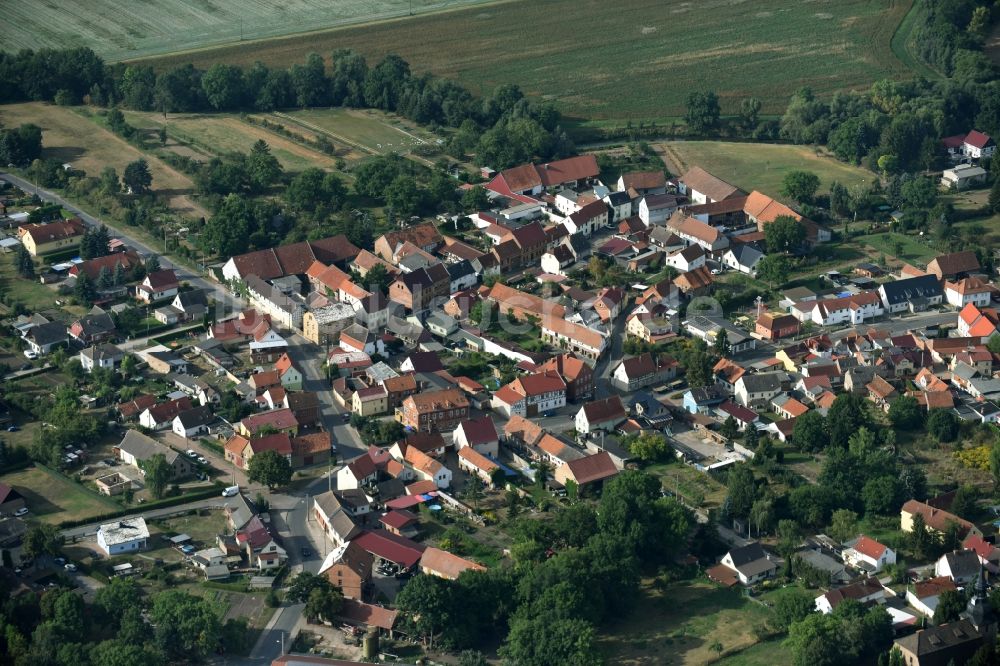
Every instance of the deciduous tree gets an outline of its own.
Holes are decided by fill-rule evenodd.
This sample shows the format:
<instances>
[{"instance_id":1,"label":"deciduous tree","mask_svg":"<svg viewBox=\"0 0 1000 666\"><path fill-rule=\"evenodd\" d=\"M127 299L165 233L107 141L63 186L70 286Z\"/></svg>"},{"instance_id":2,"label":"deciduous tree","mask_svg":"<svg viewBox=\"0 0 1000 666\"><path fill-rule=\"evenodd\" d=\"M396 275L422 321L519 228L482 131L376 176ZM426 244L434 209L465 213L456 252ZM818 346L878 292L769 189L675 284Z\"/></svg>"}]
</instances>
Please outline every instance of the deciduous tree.
<instances>
[{"instance_id":1,"label":"deciduous tree","mask_svg":"<svg viewBox=\"0 0 1000 666\"><path fill-rule=\"evenodd\" d=\"M794 251L801 247L806 237L805 228L795 218L788 216L779 216L764 226L765 240L768 252L773 253Z\"/></svg>"},{"instance_id":2,"label":"deciduous tree","mask_svg":"<svg viewBox=\"0 0 1000 666\"><path fill-rule=\"evenodd\" d=\"M781 195L802 203L811 203L820 185L820 179L816 174L808 171L791 171L784 176L782 183Z\"/></svg>"},{"instance_id":3,"label":"deciduous tree","mask_svg":"<svg viewBox=\"0 0 1000 666\"><path fill-rule=\"evenodd\" d=\"M167 461L163 454L154 454L149 460L142 462L141 466L144 472L144 479L154 497L159 498L163 497L166 488L173 476L173 469Z\"/></svg>"},{"instance_id":4,"label":"deciduous tree","mask_svg":"<svg viewBox=\"0 0 1000 666\"><path fill-rule=\"evenodd\" d=\"M269 450L255 455L251 458L248 468L248 478L252 481L267 485L269 489L287 484L291 480L292 472L291 466L288 460L278 452Z\"/></svg>"},{"instance_id":5,"label":"deciduous tree","mask_svg":"<svg viewBox=\"0 0 1000 666\"><path fill-rule=\"evenodd\" d=\"M126 187L134 194L143 194L149 191L153 179L148 164L145 159L141 158L128 164L125 168L122 179Z\"/></svg>"}]
</instances>

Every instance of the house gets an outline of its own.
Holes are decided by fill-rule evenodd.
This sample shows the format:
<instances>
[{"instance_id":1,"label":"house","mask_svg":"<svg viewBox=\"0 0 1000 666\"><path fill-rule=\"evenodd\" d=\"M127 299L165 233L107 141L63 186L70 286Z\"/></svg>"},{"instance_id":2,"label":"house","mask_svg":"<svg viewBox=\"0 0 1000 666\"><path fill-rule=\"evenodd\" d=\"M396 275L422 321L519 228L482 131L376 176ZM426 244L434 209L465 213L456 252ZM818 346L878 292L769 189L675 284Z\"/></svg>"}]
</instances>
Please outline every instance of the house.
<instances>
[{"instance_id":1,"label":"house","mask_svg":"<svg viewBox=\"0 0 1000 666\"><path fill-rule=\"evenodd\" d=\"M825 614L830 614L842 601L850 599L864 605L876 603L884 599L887 595L885 587L876 578L867 578L847 586L831 590L815 599L815 611Z\"/></svg>"},{"instance_id":2,"label":"house","mask_svg":"<svg viewBox=\"0 0 1000 666\"><path fill-rule=\"evenodd\" d=\"M435 298L446 298L449 294L451 279L447 269L441 262L427 267L422 267L399 276L390 284L388 292L388 299L415 313L424 310Z\"/></svg>"},{"instance_id":3,"label":"house","mask_svg":"<svg viewBox=\"0 0 1000 666\"><path fill-rule=\"evenodd\" d=\"M343 546L362 534L362 530L358 528L350 514L343 506L337 496L331 490L317 495L313 499L313 513L319 528L338 548Z\"/></svg>"},{"instance_id":4,"label":"house","mask_svg":"<svg viewBox=\"0 0 1000 666\"><path fill-rule=\"evenodd\" d=\"M695 414L708 414L717 406L726 400L727 397L723 389L716 385L690 389L685 392L683 396L683 407L688 413Z\"/></svg>"},{"instance_id":5,"label":"house","mask_svg":"<svg viewBox=\"0 0 1000 666\"><path fill-rule=\"evenodd\" d=\"M665 264L674 268L683 273L696 269L705 265L706 257L704 249L699 245L691 245L681 250L669 255L664 260Z\"/></svg>"},{"instance_id":6,"label":"house","mask_svg":"<svg viewBox=\"0 0 1000 666\"><path fill-rule=\"evenodd\" d=\"M662 171L644 171L640 172L626 172L621 174L616 184L616 188L618 192L626 192L633 190L640 195L655 194L662 194L666 193L666 180Z\"/></svg>"},{"instance_id":7,"label":"house","mask_svg":"<svg viewBox=\"0 0 1000 666\"><path fill-rule=\"evenodd\" d=\"M150 430L161 430L170 427L175 417L182 412L192 409L193 405L189 397L185 396L152 405L144 410L139 416L139 425Z\"/></svg>"},{"instance_id":8,"label":"house","mask_svg":"<svg viewBox=\"0 0 1000 666\"><path fill-rule=\"evenodd\" d=\"M888 411L891 401L896 398L898 394L894 386L890 384L881 376L875 375L870 383L866 385L869 400L884 411Z\"/></svg>"},{"instance_id":9,"label":"house","mask_svg":"<svg viewBox=\"0 0 1000 666\"><path fill-rule=\"evenodd\" d=\"M767 372L765 373L745 374L738 379L734 388L734 396L741 405L755 409L766 407L775 396L782 392L782 385L786 378L784 372Z\"/></svg>"},{"instance_id":10,"label":"house","mask_svg":"<svg viewBox=\"0 0 1000 666\"><path fill-rule=\"evenodd\" d=\"M764 312L758 318L756 322L755 327L757 334L767 340L775 340L780 338L793 336L798 334L801 329L801 323L793 315L780 313Z\"/></svg>"},{"instance_id":11,"label":"house","mask_svg":"<svg viewBox=\"0 0 1000 666\"><path fill-rule=\"evenodd\" d=\"M996 144L990 136L976 130L972 130L967 134L958 135L944 138L940 142L952 159L971 158L977 160L986 157L992 157L996 149Z\"/></svg>"},{"instance_id":12,"label":"house","mask_svg":"<svg viewBox=\"0 0 1000 666\"><path fill-rule=\"evenodd\" d=\"M355 322L355 309L350 303L333 303L313 309L303 314L302 325L303 337L317 345L325 346L336 341L339 333Z\"/></svg>"},{"instance_id":13,"label":"house","mask_svg":"<svg viewBox=\"0 0 1000 666\"><path fill-rule=\"evenodd\" d=\"M497 174L485 187L489 190L524 203L538 203L533 197L550 188L563 188L576 189L586 185L598 177L600 172L595 156L587 154L539 165L532 163L504 170Z\"/></svg>"},{"instance_id":14,"label":"house","mask_svg":"<svg viewBox=\"0 0 1000 666\"><path fill-rule=\"evenodd\" d=\"M60 347L65 347L69 339L67 328L62 322L47 322L34 325L25 333L23 338L31 350L39 356L43 356Z\"/></svg>"},{"instance_id":15,"label":"house","mask_svg":"<svg viewBox=\"0 0 1000 666\"><path fill-rule=\"evenodd\" d=\"M627 392L631 392L675 378L679 362L668 356L653 355L650 351L636 356L622 360L613 370L611 376L611 383L620 390Z\"/></svg>"},{"instance_id":16,"label":"house","mask_svg":"<svg viewBox=\"0 0 1000 666\"><path fill-rule=\"evenodd\" d=\"M682 293L689 297L700 296L708 294L711 290L714 281L709 270L706 265L680 275L672 281Z\"/></svg>"},{"instance_id":17,"label":"house","mask_svg":"<svg viewBox=\"0 0 1000 666\"><path fill-rule=\"evenodd\" d=\"M946 533L950 523L954 522L960 529L960 533L963 538L969 534L980 535L982 534L974 524L946 511L916 500L908 500L901 509L901 530L907 533L912 532L914 516L920 515L923 519L924 523L928 530L940 534Z\"/></svg>"},{"instance_id":18,"label":"house","mask_svg":"<svg viewBox=\"0 0 1000 666\"><path fill-rule=\"evenodd\" d=\"M646 312L634 312L626 319L626 335L654 344L665 340L673 335L676 328L676 311L666 311L662 308L656 308L661 314L656 315Z\"/></svg>"},{"instance_id":19,"label":"house","mask_svg":"<svg viewBox=\"0 0 1000 666\"><path fill-rule=\"evenodd\" d=\"M745 351L755 349L756 345L756 340L748 335L741 329L722 317L701 315L694 315L682 324L691 335L700 339L710 346L714 346L720 336L725 335L729 355L736 355Z\"/></svg>"},{"instance_id":20,"label":"house","mask_svg":"<svg viewBox=\"0 0 1000 666\"><path fill-rule=\"evenodd\" d=\"M287 352L281 355L275 363L274 368L278 374L282 387L288 390L301 390L303 385L303 375Z\"/></svg>"},{"instance_id":21,"label":"house","mask_svg":"<svg viewBox=\"0 0 1000 666\"><path fill-rule=\"evenodd\" d=\"M694 166L678 179L677 184L679 193L685 195L695 204L713 203L745 194L736 187L712 175L700 167Z\"/></svg>"},{"instance_id":22,"label":"house","mask_svg":"<svg viewBox=\"0 0 1000 666\"><path fill-rule=\"evenodd\" d=\"M126 275L142 264L140 256L131 249L124 252L115 253L82 261L74 264L68 271L69 275L78 277L85 274L95 283L99 281L102 273L113 276L120 271L125 271ZM126 290L122 289L123 295Z\"/></svg>"},{"instance_id":23,"label":"house","mask_svg":"<svg viewBox=\"0 0 1000 666\"><path fill-rule=\"evenodd\" d=\"M743 211L749 221L757 224L757 232L764 232L765 226L780 217L787 217L793 219L806 229L805 245L810 246L829 241L832 236L830 230L802 216L787 206L758 191L753 191L747 196Z\"/></svg>"},{"instance_id":24,"label":"house","mask_svg":"<svg viewBox=\"0 0 1000 666\"><path fill-rule=\"evenodd\" d=\"M666 227L689 245L699 245L709 254L717 256L723 252L729 245L729 238L715 227L688 215L682 210L674 213L666 223Z\"/></svg>"},{"instance_id":25,"label":"house","mask_svg":"<svg viewBox=\"0 0 1000 666\"><path fill-rule=\"evenodd\" d=\"M567 216L562 223L570 233L574 235L578 234L586 238L590 237L598 230L609 225L609 210L607 204L602 200L597 200L586 204Z\"/></svg>"},{"instance_id":26,"label":"house","mask_svg":"<svg viewBox=\"0 0 1000 666\"><path fill-rule=\"evenodd\" d=\"M291 461L293 468L297 468L315 465L327 464L331 457L331 435L326 432L315 432L291 438L291 446L292 450Z\"/></svg>"},{"instance_id":27,"label":"house","mask_svg":"<svg viewBox=\"0 0 1000 666\"><path fill-rule=\"evenodd\" d=\"M148 273L141 283L136 286L136 298L145 303L151 303L175 297L178 293L180 285L176 274L172 268Z\"/></svg>"},{"instance_id":28,"label":"house","mask_svg":"<svg viewBox=\"0 0 1000 666\"><path fill-rule=\"evenodd\" d=\"M880 292L863 292L838 298L809 301L799 304L805 315L802 321L811 321L817 325L828 326L833 326L846 323L856 326L884 314Z\"/></svg>"},{"instance_id":29,"label":"house","mask_svg":"<svg viewBox=\"0 0 1000 666\"><path fill-rule=\"evenodd\" d=\"M957 591L958 589L954 581L949 576L942 576L915 582L912 590L907 586L906 597L908 604L929 619L933 618L941 594L946 591Z\"/></svg>"},{"instance_id":30,"label":"house","mask_svg":"<svg viewBox=\"0 0 1000 666\"><path fill-rule=\"evenodd\" d=\"M968 277L955 282L945 281L944 288L945 300L951 305L961 309L970 304L980 308L989 306L995 289L992 285L978 278Z\"/></svg>"},{"instance_id":31,"label":"house","mask_svg":"<svg viewBox=\"0 0 1000 666\"><path fill-rule=\"evenodd\" d=\"M450 580L456 580L460 574L466 571L485 571L486 567L443 550L431 547L424 550L420 560L420 571L426 575L431 575Z\"/></svg>"},{"instance_id":32,"label":"house","mask_svg":"<svg viewBox=\"0 0 1000 666\"><path fill-rule=\"evenodd\" d=\"M984 169L979 166L968 164L960 164L948 169L944 170L940 182L941 186L953 190L960 191L969 189L984 185L987 181L989 173Z\"/></svg>"},{"instance_id":33,"label":"house","mask_svg":"<svg viewBox=\"0 0 1000 666\"><path fill-rule=\"evenodd\" d=\"M384 530L366 531L354 539L360 546L380 560L395 564L403 571L409 570L417 565L426 547L421 544L406 538L397 536Z\"/></svg>"},{"instance_id":34,"label":"house","mask_svg":"<svg viewBox=\"0 0 1000 666\"><path fill-rule=\"evenodd\" d=\"M143 465L155 455L162 455L173 470L173 478L183 478L193 473L193 464L191 460L172 449L135 430L128 430L122 440L115 448L117 457L127 464L142 470Z\"/></svg>"},{"instance_id":35,"label":"house","mask_svg":"<svg viewBox=\"0 0 1000 666\"><path fill-rule=\"evenodd\" d=\"M371 581L372 576L373 556L358 545L349 541L347 544L333 550L324 561L318 573L340 589L345 598L363 600L365 590Z\"/></svg>"},{"instance_id":36,"label":"house","mask_svg":"<svg viewBox=\"0 0 1000 666\"><path fill-rule=\"evenodd\" d=\"M446 269L449 275L449 294L465 289L473 288L479 281L479 277L471 262L467 258L457 262L447 264Z\"/></svg>"},{"instance_id":37,"label":"house","mask_svg":"<svg viewBox=\"0 0 1000 666\"><path fill-rule=\"evenodd\" d=\"M990 637L987 632L981 632L967 619L963 618L957 621L937 626L927 626L912 633L895 639L894 647L899 649L904 666L948 666L952 664L967 664Z\"/></svg>"},{"instance_id":38,"label":"house","mask_svg":"<svg viewBox=\"0 0 1000 666\"><path fill-rule=\"evenodd\" d=\"M975 252L970 250L963 251L940 255L927 264L927 273L934 275L940 280L954 280L980 271L981 267Z\"/></svg>"},{"instance_id":39,"label":"house","mask_svg":"<svg viewBox=\"0 0 1000 666\"><path fill-rule=\"evenodd\" d=\"M0 515L8 516L25 507L25 499L23 495L8 484L0 483Z\"/></svg>"},{"instance_id":40,"label":"house","mask_svg":"<svg viewBox=\"0 0 1000 666\"><path fill-rule=\"evenodd\" d=\"M532 452L532 457L537 460L542 460L549 463L555 468L566 464L571 461L583 458L584 454L577 448L560 438L547 433L544 433L538 442L536 447Z\"/></svg>"},{"instance_id":41,"label":"house","mask_svg":"<svg viewBox=\"0 0 1000 666\"><path fill-rule=\"evenodd\" d=\"M377 354L384 354L385 349L383 340L367 328L359 324L355 323L350 325L340 332L338 345L345 351L353 351L366 354L370 356Z\"/></svg>"},{"instance_id":42,"label":"house","mask_svg":"<svg viewBox=\"0 0 1000 666\"><path fill-rule=\"evenodd\" d=\"M97 545L108 557L126 553L136 552L145 548L147 540L150 535L145 520L141 515L132 517L126 517L114 522L103 524L97 529Z\"/></svg>"},{"instance_id":43,"label":"house","mask_svg":"<svg viewBox=\"0 0 1000 666\"><path fill-rule=\"evenodd\" d=\"M458 450L467 447L471 447L479 453L497 458L499 454L499 437L494 422L487 414L478 418L465 421L459 424L455 430L453 436L454 447Z\"/></svg>"},{"instance_id":44,"label":"house","mask_svg":"<svg viewBox=\"0 0 1000 666\"><path fill-rule=\"evenodd\" d=\"M406 243L410 243L425 252L433 253L444 243L444 239L432 223L423 223L389 232L377 238L374 244L374 253L386 262L393 264L398 262L400 250Z\"/></svg>"},{"instance_id":45,"label":"house","mask_svg":"<svg viewBox=\"0 0 1000 666\"><path fill-rule=\"evenodd\" d=\"M255 275L248 275L244 280L248 299L255 308L270 316L272 323L280 325L287 329L301 329L303 316L305 311L304 304L300 301L294 299L277 287L262 280Z\"/></svg>"},{"instance_id":46,"label":"house","mask_svg":"<svg viewBox=\"0 0 1000 666\"><path fill-rule=\"evenodd\" d=\"M848 565L872 573L879 573L885 566L896 564L896 553L892 549L865 535L862 535L845 544L842 554L843 561Z\"/></svg>"},{"instance_id":47,"label":"house","mask_svg":"<svg viewBox=\"0 0 1000 666\"><path fill-rule=\"evenodd\" d=\"M419 480L432 481L438 489L445 489L449 487L453 476L452 471L446 467L440 462L414 446L407 446L402 461L409 465Z\"/></svg>"},{"instance_id":48,"label":"house","mask_svg":"<svg viewBox=\"0 0 1000 666\"><path fill-rule=\"evenodd\" d=\"M977 535L970 535L961 543L964 549L975 551L981 563L992 571L997 569L1000 564L1000 549L992 541L988 541L981 536Z\"/></svg>"},{"instance_id":49,"label":"house","mask_svg":"<svg viewBox=\"0 0 1000 666\"><path fill-rule=\"evenodd\" d=\"M615 395L605 399L589 402L583 405L576 415L574 420L577 433L588 434L599 430L610 431L618 424L627 418L627 412L619 396Z\"/></svg>"},{"instance_id":50,"label":"house","mask_svg":"<svg viewBox=\"0 0 1000 666\"><path fill-rule=\"evenodd\" d=\"M523 321L531 317L539 319L549 315L562 318L565 314L565 307L557 302L549 300L521 291L498 282L484 292L486 299L497 304L497 311L502 315L507 315Z\"/></svg>"},{"instance_id":51,"label":"house","mask_svg":"<svg viewBox=\"0 0 1000 666\"><path fill-rule=\"evenodd\" d=\"M735 271L753 276L757 276L757 265L764 257L764 253L751 245L744 243L731 246L722 257L722 263Z\"/></svg>"},{"instance_id":52,"label":"house","mask_svg":"<svg viewBox=\"0 0 1000 666\"><path fill-rule=\"evenodd\" d=\"M677 197L671 194L652 194L643 196L639 202L638 212L638 216L645 226L662 226L670 216L674 214L680 205Z\"/></svg>"},{"instance_id":53,"label":"house","mask_svg":"<svg viewBox=\"0 0 1000 666\"><path fill-rule=\"evenodd\" d=\"M300 424L291 409L287 408L275 409L251 415L245 418L237 424L237 431L245 437L253 437L261 432L270 430L287 433L291 436L297 435Z\"/></svg>"},{"instance_id":54,"label":"house","mask_svg":"<svg viewBox=\"0 0 1000 666\"><path fill-rule=\"evenodd\" d=\"M216 420L214 408L209 406L198 406L180 413L172 420L171 429L175 434L186 439L190 439L209 434L210 430L210 424Z\"/></svg>"},{"instance_id":55,"label":"house","mask_svg":"<svg viewBox=\"0 0 1000 666\"><path fill-rule=\"evenodd\" d=\"M733 549L726 553L718 566L711 568L707 571L709 577L720 582L727 578L733 582L737 581L744 585L751 585L772 576L777 570L777 564L763 548L759 542L752 542L746 545Z\"/></svg>"},{"instance_id":56,"label":"house","mask_svg":"<svg viewBox=\"0 0 1000 666\"><path fill-rule=\"evenodd\" d=\"M905 311L916 312L925 310L930 306L940 304L944 297L939 279L932 275L925 275L884 283L878 287L878 293L885 309L890 313Z\"/></svg>"},{"instance_id":57,"label":"house","mask_svg":"<svg viewBox=\"0 0 1000 666\"><path fill-rule=\"evenodd\" d=\"M599 331L583 325L568 321L557 316L549 316L543 317L541 325L542 339L555 346L575 352L592 359L597 359L602 355L608 344L607 336Z\"/></svg>"},{"instance_id":58,"label":"house","mask_svg":"<svg viewBox=\"0 0 1000 666\"><path fill-rule=\"evenodd\" d=\"M566 402L575 402L590 398L594 391L594 381L593 368L583 360L570 353L565 353L551 358L539 366L536 371L543 373L556 372L561 376L566 386Z\"/></svg>"},{"instance_id":59,"label":"house","mask_svg":"<svg viewBox=\"0 0 1000 666\"><path fill-rule=\"evenodd\" d=\"M394 509L384 514L379 520L386 530L398 536L409 538L415 538L419 533L419 520L416 514L404 509Z\"/></svg>"},{"instance_id":60,"label":"house","mask_svg":"<svg viewBox=\"0 0 1000 666\"><path fill-rule=\"evenodd\" d=\"M95 305L88 313L73 322L68 329L69 336L81 344L87 346L109 341L118 332L111 316L104 310Z\"/></svg>"},{"instance_id":61,"label":"house","mask_svg":"<svg viewBox=\"0 0 1000 666\"><path fill-rule=\"evenodd\" d=\"M201 289L192 289L185 291L179 292L174 298L169 305L158 308L154 311L154 317L163 324L170 324L182 322L201 320L205 317L208 311L208 301L205 291Z\"/></svg>"},{"instance_id":62,"label":"house","mask_svg":"<svg viewBox=\"0 0 1000 666\"><path fill-rule=\"evenodd\" d=\"M719 417L726 421L731 416L737 425L737 429L742 432L751 427L756 427L755 425L759 420L757 413L750 409L727 400L718 405L716 411Z\"/></svg>"},{"instance_id":63,"label":"house","mask_svg":"<svg viewBox=\"0 0 1000 666\"><path fill-rule=\"evenodd\" d=\"M83 370L89 373L96 368L108 369L114 371L125 357L125 353L115 345L107 343L87 347L80 352L79 359Z\"/></svg>"},{"instance_id":64,"label":"house","mask_svg":"<svg viewBox=\"0 0 1000 666\"><path fill-rule=\"evenodd\" d=\"M221 549L217 547L211 547L197 551L192 555L190 560L193 565L204 573L207 580L220 580L230 577L230 572L226 563L226 553Z\"/></svg>"},{"instance_id":65,"label":"house","mask_svg":"<svg viewBox=\"0 0 1000 666\"><path fill-rule=\"evenodd\" d=\"M494 394L491 403L493 409L502 413L508 417L515 415L533 417L566 405L566 383L558 372L549 370L522 376L497 390Z\"/></svg>"},{"instance_id":66,"label":"house","mask_svg":"<svg viewBox=\"0 0 1000 666\"><path fill-rule=\"evenodd\" d=\"M454 388L427 391L409 396L403 401L401 408L396 411L396 420L414 431L425 432L446 431L454 429L458 424L468 418L469 410L469 401L459 389Z\"/></svg>"},{"instance_id":67,"label":"house","mask_svg":"<svg viewBox=\"0 0 1000 666\"><path fill-rule=\"evenodd\" d=\"M305 275L314 262L330 265L344 262L357 256L361 251L342 234L318 240L301 242L269 249L256 251L230 258L222 268L223 278L228 282L243 282L248 275L255 275L262 280L271 280L292 275Z\"/></svg>"},{"instance_id":68,"label":"house","mask_svg":"<svg viewBox=\"0 0 1000 666\"><path fill-rule=\"evenodd\" d=\"M957 586L963 586L976 580L980 573L982 564L976 551L972 550L960 550L944 554L935 562L934 574L938 577L949 577Z\"/></svg>"},{"instance_id":69,"label":"house","mask_svg":"<svg viewBox=\"0 0 1000 666\"><path fill-rule=\"evenodd\" d=\"M574 483L581 489L585 488L594 484L600 484L618 474L619 470L611 456L607 451L601 451L574 460L570 460L556 468L553 476L555 480L565 486L570 482Z\"/></svg>"},{"instance_id":70,"label":"house","mask_svg":"<svg viewBox=\"0 0 1000 666\"><path fill-rule=\"evenodd\" d=\"M458 452L459 468L468 474L477 477L483 484L492 484L495 474L501 469L499 465L491 459L480 453L473 448L468 446L460 448Z\"/></svg>"},{"instance_id":71,"label":"house","mask_svg":"<svg viewBox=\"0 0 1000 666\"><path fill-rule=\"evenodd\" d=\"M157 400L156 396L149 394L141 394L131 401L120 403L116 407L119 417L123 421L135 421L145 409L156 404Z\"/></svg>"},{"instance_id":72,"label":"house","mask_svg":"<svg viewBox=\"0 0 1000 666\"><path fill-rule=\"evenodd\" d=\"M79 246L86 229L83 221L77 218L40 224L29 223L17 227L18 239L25 248L32 256L37 257L62 251Z\"/></svg>"}]
</instances>

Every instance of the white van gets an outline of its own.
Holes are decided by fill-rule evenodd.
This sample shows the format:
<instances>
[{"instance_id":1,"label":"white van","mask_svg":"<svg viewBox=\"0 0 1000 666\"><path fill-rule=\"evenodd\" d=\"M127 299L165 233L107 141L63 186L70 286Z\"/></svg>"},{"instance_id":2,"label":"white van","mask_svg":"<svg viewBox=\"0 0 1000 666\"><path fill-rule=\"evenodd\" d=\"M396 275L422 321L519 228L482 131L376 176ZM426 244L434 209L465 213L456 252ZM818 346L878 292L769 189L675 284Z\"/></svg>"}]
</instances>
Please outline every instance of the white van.
<instances>
[{"instance_id":1,"label":"white van","mask_svg":"<svg viewBox=\"0 0 1000 666\"><path fill-rule=\"evenodd\" d=\"M222 497L231 497L237 495L241 488L237 485L225 488L222 492Z\"/></svg>"}]
</instances>

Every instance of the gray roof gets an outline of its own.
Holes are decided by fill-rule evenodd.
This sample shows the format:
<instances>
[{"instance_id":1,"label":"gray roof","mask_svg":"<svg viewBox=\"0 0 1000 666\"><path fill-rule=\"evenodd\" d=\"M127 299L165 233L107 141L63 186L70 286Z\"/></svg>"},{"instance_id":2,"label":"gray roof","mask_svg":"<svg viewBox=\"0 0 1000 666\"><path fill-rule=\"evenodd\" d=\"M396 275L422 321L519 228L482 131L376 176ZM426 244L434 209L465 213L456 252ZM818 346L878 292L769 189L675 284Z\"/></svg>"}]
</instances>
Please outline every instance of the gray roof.
<instances>
[{"instance_id":1,"label":"gray roof","mask_svg":"<svg viewBox=\"0 0 1000 666\"><path fill-rule=\"evenodd\" d=\"M194 289L192 290L182 291L178 293L175 299L179 306L185 309L191 308L195 306L203 306L207 307L207 297L205 291L201 289Z\"/></svg>"},{"instance_id":2,"label":"gray roof","mask_svg":"<svg viewBox=\"0 0 1000 666\"><path fill-rule=\"evenodd\" d=\"M67 329L64 324L56 322L50 322L36 325L30 328L26 336L40 346L45 346L61 342L66 340L68 336Z\"/></svg>"},{"instance_id":3,"label":"gray roof","mask_svg":"<svg viewBox=\"0 0 1000 666\"><path fill-rule=\"evenodd\" d=\"M731 247L731 251L738 263L743 266L752 268L764 255L757 249L747 244L738 244Z\"/></svg>"},{"instance_id":4,"label":"gray roof","mask_svg":"<svg viewBox=\"0 0 1000 666\"><path fill-rule=\"evenodd\" d=\"M776 372L767 373L745 374L737 381L742 381L745 387L748 392L755 393L780 390L782 382L784 378L784 373Z\"/></svg>"},{"instance_id":5,"label":"gray roof","mask_svg":"<svg viewBox=\"0 0 1000 666\"><path fill-rule=\"evenodd\" d=\"M631 202L631 198L626 191L615 191L607 194L604 198L613 206L619 206Z\"/></svg>"},{"instance_id":6,"label":"gray roof","mask_svg":"<svg viewBox=\"0 0 1000 666\"><path fill-rule=\"evenodd\" d=\"M743 546L730 550L728 554L734 566L738 567L767 557L767 554L759 542L752 542Z\"/></svg>"},{"instance_id":7,"label":"gray roof","mask_svg":"<svg viewBox=\"0 0 1000 666\"><path fill-rule=\"evenodd\" d=\"M212 409L207 406L200 406L180 413L177 417L180 421L182 426L187 429L208 425L215 420L215 415Z\"/></svg>"},{"instance_id":8,"label":"gray roof","mask_svg":"<svg viewBox=\"0 0 1000 666\"><path fill-rule=\"evenodd\" d=\"M466 276L475 274L475 270L470 261L464 259L458 262L450 264L446 266L450 279L455 280Z\"/></svg>"},{"instance_id":9,"label":"gray roof","mask_svg":"<svg viewBox=\"0 0 1000 666\"><path fill-rule=\"evenodd\" d=\"M124 357L124 353L121 349L114 345L109 343L97 345L85 349L80 353L84 356L93 360L112 359L120 359Z\"/></svg>"},{"instance_id":10,"label":"gray roof","mask_svg":"<svg viewBox=\"0 0 1000 666\"><path fill-rule=\"evenodd\" d=\"M118 448L132 456L139 461L146 461L156 454L163 454L167 462L172 465L178 457L179 453L136 430L129 430L119 444Z\"/></svg>"},{"instance_id":11,"label":"gray roof","mask_svg":"<svg viewBox=\"0 0 1000 666\"><path fill-rule=\"evenodd\" d=\"M240 529L250 522L257 514L257 509L255 503L241 493L230 499L225 505L229 512L230 520L236 530Z\"/></svg>"},{"instance_id":12,"label":"gray roof","mask_svg":"<svg viewBox=\"0 0 1000 666\"><path fill-rule=\"evenodd\" d=\"M880 288L888 305L894 305L924 298L940 297L943 293L938 278L934 275L924 275L881 284Z\"/></svg>"},{"instance_id":13,"label":"gray roof","mask_svg":"<svg viewBox=\"0 0 1000 666\"><path fill-rule=\"evenodd\" d=\"M978 556L974 550L964 550L947 553L944 556L947 562L953 578L968 578L974 576L980 572L980 561Z\"/></svg>"}]
</instances>

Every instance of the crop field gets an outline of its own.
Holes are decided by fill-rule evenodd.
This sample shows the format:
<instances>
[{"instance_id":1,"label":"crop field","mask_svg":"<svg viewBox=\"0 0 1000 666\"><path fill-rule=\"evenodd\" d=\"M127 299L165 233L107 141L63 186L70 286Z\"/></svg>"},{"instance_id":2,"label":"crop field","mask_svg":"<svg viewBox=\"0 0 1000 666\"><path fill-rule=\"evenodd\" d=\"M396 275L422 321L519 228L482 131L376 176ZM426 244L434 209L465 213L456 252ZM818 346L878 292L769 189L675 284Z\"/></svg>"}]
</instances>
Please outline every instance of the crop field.
<instances>
[{"instance_id":1,"label":"crop field","mask_svg":"<svg viewBox=\"0 0 1000 666\"><path fill-rule=\"evenodd\" d=\"M818 152L813 147L792 145L707 141L673 141L660 145L668 170L679 175L692 166L700 166L720 178L747 191L756 189L775 197L779 194L785 174L794 170L806 170L817 174L821 180L820 191L827 192L832 181L837 181L849 187L867 180L871 183L875 175L862 168L855 167Z\"/></svg>"},{"instance_id":2,"label":"crop field","mask_svg":"<svg viewBox=\"0 0 1000 666\"><path fill-rule=\"evenodd\" d=\"M26 48L88 46L109 60L120 60L215 45L298 33L357 23L374 21L472 4L485 0L286 0L279 3L262 0L157 0L153 2L136 2L132 0L79 0L75 2L5 2L0 16L0 34L4 35L4 49L12 52Z\"/></svg>"},{"instance_id":3,"label":"crop field","mask_svg":"<svg viewBox=\"0 0 1000 666\"><path fill-rule=\"evenodd\" d=\"M217 61L248 64L256 60L283 66L302 61L310 51L328 55L336 48L351 48L374 60L392 51L406 58L417 72L428 71L461 81L476 91L487 93L501 84L516 83L529 93L553 100L570 117L598 120L657 119L682 116L686 95L693 90L715 89L722 98L724 112L735 110L739 99L753 95L762 100L764 113L782 112L792 91L807 84L820 94L867 86L881 78L911 76L909 68L897 58L890 46L891 37L911 5L911 0L770 0L766 3L731 0L620 0L612 3L599 0L515 0L503 4L478 6L412 18L180 54L155 59L156 66L171 66L192 61L203 68Z\"/></svg>"},{"instance_id":4,"label":"crop field","mask_svg":"<svg viewBox=\"0 0 1000 666\"><path fill-rule=\"evenodd\" d=\"M253 144L261 138L268 143L272 153L286 170L298 171L311 166L326 168L332 167L335 158L301 145L261 127L248 124L233 116L217 114L169 114L165 122L168 136L188 145L170 149L181 154L187 154L199 160L214 155L237 151L249 152ZM163 115L156 113L125 112L127 122L141 129L158 129L164 126Z\"/></svg>"},{"instance_id":5,"label":"crop field","mask_svg":"<svg viewBox=\"0 0 1000 666\"><path fill-rule=\"evenodd\" d=\"M190 197L195 187L189 178L153 156L143 153L95 122L68 108L36 103L25 103L0 106L0 126L9 127L25 123L34 123L43 129L43 156L57 159L84 171L90 176L97 177L104 167L111 166L121 175L128 163L142 157L147 160L153 177L152 189L167 199L169 206L178 213L193 216L204 216L208 213Z\"/></svg>"}]
</instances>

